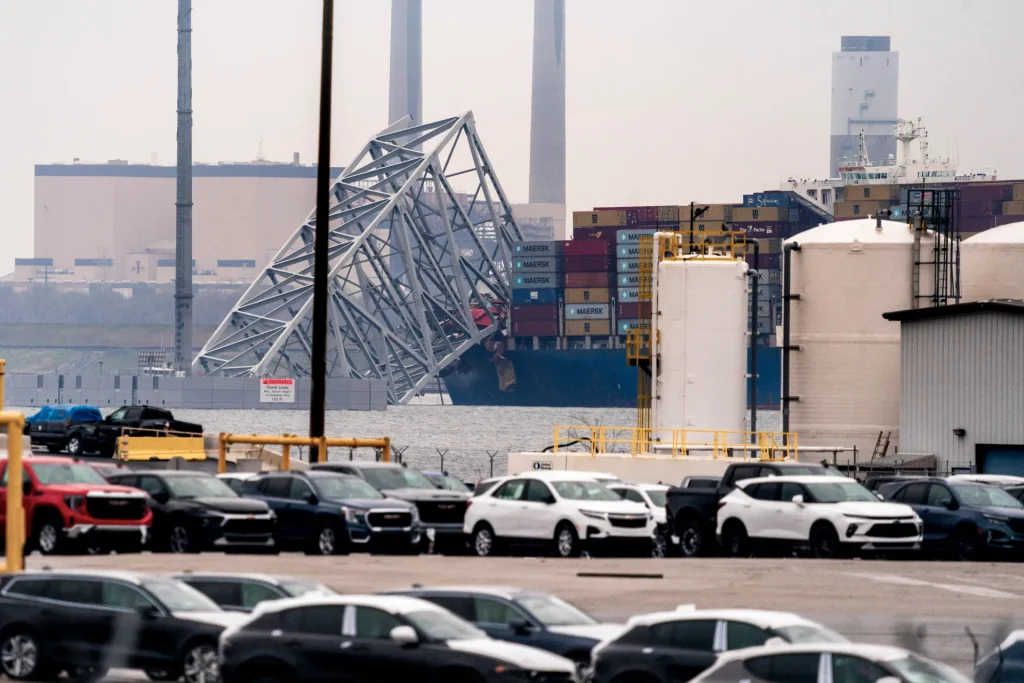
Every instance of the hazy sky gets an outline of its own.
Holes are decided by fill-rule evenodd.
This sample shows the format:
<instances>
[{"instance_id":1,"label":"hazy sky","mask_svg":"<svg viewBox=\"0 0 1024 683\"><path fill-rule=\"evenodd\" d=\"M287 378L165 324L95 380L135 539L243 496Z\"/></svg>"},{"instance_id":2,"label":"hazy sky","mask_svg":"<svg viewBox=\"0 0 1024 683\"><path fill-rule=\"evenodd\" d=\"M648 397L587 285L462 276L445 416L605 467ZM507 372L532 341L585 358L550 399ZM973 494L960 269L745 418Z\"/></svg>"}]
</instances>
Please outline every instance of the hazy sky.
<instances>
[{"instance_id":1,"label":"hazy sky","mask_svg":"<svg viewBox=\"0 0 1024 683\"><path fill-rule=\"evenodd\" d=\"M899 111L902 117L924 116L936 155L958 148L962 168L995 167L1002 178L1024 178L1024 143L1019 130L1024 108L1024 41L1020 40L1024 3L1020 0L701 0L567 0L568 201L570 208L738 200L743 192L775 188L784 174L826 175L828 159L831 57L843 34L889 34L901 60ZM0 0L0 235L0 273L9 272L15 256L32 256L33 164L74 159L175 162L176 0ZM261 148L267 159L286 160L297 150L305 163L315 160L321 3L316 0L193 0L194 157L197 161L252 160ZM526 201L527 188L532 12L530 0L424 0L424 118L442 118L472 108L485 146L512 201ZM346 164L368 136L386 125L390 1L338 0L336 9L333 164Z\"/></svg>"}]
</instances>

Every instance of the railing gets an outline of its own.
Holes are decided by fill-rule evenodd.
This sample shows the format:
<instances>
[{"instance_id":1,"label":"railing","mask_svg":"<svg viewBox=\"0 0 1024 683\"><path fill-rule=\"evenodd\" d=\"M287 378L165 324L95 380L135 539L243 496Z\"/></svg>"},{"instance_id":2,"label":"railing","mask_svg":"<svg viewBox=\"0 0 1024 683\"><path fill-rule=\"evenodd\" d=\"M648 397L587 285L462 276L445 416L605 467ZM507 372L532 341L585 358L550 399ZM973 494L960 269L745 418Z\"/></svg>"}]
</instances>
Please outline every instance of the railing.
<instances>
[{"instance_id":1,"label":"railing","mask_svg":"<svg viewBox=\"0 0 1024 683\"><path fill-rule=\"evenodd\" d=\"M642 428L611 426L555 426L553 452L569 452L572 445L580 445L593 456L608 453L628 453L634 455L669 455L673 458L708 453L714 458L736 456L766 460L796 459L798 448L797 434L792 432L763 432Z\"/></svg>"},{"instance_id":2,"label":"railing","mask_svg":"<svg viewBox=\"0 0 1024 683\"><path fill-rule=\"evenodd\" d=\"M281 470L290 470L290 447L297 446L316 447L325 460L328 447L359 448L381 448L381 461L391 462L391 437L363 439L353 438L303 437L286 435L282 436L270 435L241 435L220 433L218 441L218 472L226 473L227 449L232 444L240 444L264 446L272 445L281 446Z\"/></svg>"}]
</instances>

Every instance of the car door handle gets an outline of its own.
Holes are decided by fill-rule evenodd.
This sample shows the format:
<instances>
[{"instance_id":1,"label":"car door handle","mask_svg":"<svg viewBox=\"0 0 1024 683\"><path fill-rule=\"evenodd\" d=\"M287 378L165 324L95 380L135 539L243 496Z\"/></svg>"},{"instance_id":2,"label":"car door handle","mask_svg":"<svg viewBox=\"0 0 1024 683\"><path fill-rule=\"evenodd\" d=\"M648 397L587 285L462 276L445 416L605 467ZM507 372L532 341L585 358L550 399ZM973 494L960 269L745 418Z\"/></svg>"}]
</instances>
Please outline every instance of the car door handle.
<instances>
[{"instance_id":1,"label":"car door handle","mask_svg":"<svg viewBox=\"0 0 1024 683\"><path fill-rule=\"evenodd\" d=\"M297 639L290 639L285 641L284 640L284 645L288 647L300 647L302 643Z\"/></svg>"}]
</instances>

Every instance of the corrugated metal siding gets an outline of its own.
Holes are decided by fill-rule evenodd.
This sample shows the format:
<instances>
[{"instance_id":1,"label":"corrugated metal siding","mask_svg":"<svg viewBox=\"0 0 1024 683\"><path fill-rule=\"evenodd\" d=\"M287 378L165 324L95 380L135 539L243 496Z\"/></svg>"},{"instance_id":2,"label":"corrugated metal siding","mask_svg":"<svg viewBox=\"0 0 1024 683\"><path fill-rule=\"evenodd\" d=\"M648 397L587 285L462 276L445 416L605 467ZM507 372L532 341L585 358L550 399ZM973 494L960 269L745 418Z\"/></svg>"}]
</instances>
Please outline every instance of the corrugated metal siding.
<instances>
[{"instance_id":1,"label":"corrugated metal siding","mask_svg":"<svg viewBox=\"0 0 1024 683\"><path fill-rule=\"evenodd\" d=\"M1024 444L1024 316L984 312L967 315L902 323L901 348L900 451L911 453L935 453L940 468L965 467L975 465L975 444ZM954 436L952 429L965 428L965 438Z\"/></svg>"}]
</instances>

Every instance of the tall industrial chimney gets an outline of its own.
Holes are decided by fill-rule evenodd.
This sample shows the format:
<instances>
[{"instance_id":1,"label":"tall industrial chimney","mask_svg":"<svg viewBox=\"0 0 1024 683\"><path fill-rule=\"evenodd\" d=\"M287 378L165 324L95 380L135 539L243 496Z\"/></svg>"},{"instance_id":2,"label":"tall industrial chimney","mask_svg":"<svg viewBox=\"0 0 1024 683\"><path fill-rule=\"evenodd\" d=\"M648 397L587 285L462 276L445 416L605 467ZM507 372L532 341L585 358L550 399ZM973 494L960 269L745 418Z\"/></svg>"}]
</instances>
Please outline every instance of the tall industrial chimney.
<instances>
[{"instance_id":1,"label":"tall industrial chimney","mask_svg":"<svg viewBox=\"0 0 1024 683\"><path fill-rule=\"evenodd\" d=\"M390 70L389 115L388 124L393 123L409 115L415 124L422 124L422 0L392 0Z\"/></svg>"},{"instance_id":2,"label":"tall industrial chimney","mask_svg":"<svg viewBox=\"0 0 1024 683\"><path fill-rule=\"evenodd\" d=\"M566 147L564 18L565 14L564 0L535 0L534 23L530 159L529 200L531 204L565 204L566 188Z\"/></svg>"},{"instance_id":3,"label":"tall industrial chimney","mask_svg":"<svg viewBox=\"0 0 1024 683\"><path fill-rule=\"evenodd\" d=\"M175 293L175 370L190 374L192 358L192 174L192 104L191 81L191 0L178 0L178 87L177 110L177 177L176 200L176 270Z\"/></svg>"}]
</instances>

